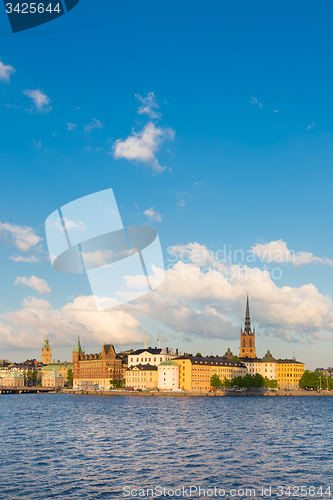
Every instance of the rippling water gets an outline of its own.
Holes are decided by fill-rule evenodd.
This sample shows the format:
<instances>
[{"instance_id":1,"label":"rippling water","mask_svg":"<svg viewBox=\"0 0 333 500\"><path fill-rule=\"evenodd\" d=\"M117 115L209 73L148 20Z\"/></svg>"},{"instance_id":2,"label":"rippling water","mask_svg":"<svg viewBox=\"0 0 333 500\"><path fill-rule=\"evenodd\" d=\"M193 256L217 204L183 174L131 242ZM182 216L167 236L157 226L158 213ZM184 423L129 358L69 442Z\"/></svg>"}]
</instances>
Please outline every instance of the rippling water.
<instances>
[{"instance_id":1,"label":"rippling water","mask_svg":"<svg viewBox=\"0 0 333 500\"><path fill-rule=\"evenodd\" d=\"M136 498L134 489L166 487L164 498L177 498L172 489L185 487L184 498L189 487L201 487L201 498L204 490L224 488L227 494L231 488L256 488L256 497L262 498L261 487L272 486L271 498L276 496L278 485L315 486L316 490L311 490L311 498L330 498L319 493L317 487L331 485L333 495L332 472L332 445L333 439L332 420L333 398L327 397L225 398L113 397L54 394L0 395L1 427L0 499L58 499L87 498L91 499ZM193 490L191 498L199 498L199 493Z\"/></svg>"}]
</instances>

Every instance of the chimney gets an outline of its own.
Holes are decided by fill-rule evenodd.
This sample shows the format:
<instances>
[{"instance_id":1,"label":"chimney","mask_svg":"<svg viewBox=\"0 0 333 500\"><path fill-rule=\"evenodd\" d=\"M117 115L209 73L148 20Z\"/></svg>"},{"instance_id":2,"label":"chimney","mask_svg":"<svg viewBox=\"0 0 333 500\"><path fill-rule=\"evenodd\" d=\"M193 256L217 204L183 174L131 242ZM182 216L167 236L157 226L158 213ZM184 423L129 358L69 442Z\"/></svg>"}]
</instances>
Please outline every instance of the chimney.
<instances>
[{"instance_id":1,"label":"chimney","mask_svg":"<svg viewBox=\"0 0 333 500\"><path fill-rule=\"evenodd\" d=\"M176 355L178 355L178 347L176 350Z\"/></svg>"},{"instance_id":2,"label":"chimney","mask_svg":"<svg viewBox=\"0 0 333 500\"><path fill-rule=\"evenodd\" d=\"M169 352L169 348L167 346L166 348L166 354L170 353Z\"/></svg>"}]
</instances>

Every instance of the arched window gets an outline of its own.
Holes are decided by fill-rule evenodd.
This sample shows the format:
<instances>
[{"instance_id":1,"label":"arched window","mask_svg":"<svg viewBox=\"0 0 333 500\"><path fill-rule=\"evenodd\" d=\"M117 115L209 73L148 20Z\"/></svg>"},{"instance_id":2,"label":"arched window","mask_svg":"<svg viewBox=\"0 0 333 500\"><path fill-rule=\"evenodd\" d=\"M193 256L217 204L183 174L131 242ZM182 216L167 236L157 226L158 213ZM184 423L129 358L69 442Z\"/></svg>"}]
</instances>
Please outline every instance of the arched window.
<instances>
[{"instance_id":1,"label":"arched window","mask_svg":"<svg viewBox=\"0 0 333 500\"><path fill-rule=\"evenodd\" d=\"M252 339L250 339L250 347L252 347Z\"/></svg>"},{"instance_id":2,"label":"arched window","mask_svg":"<svg viewBox=\"0 0 333 500\"><path fill-rule=\"evenodd\" d=\"M245 337L243 340L243 347L245 347Z\"/></svg>"}]
</instances>

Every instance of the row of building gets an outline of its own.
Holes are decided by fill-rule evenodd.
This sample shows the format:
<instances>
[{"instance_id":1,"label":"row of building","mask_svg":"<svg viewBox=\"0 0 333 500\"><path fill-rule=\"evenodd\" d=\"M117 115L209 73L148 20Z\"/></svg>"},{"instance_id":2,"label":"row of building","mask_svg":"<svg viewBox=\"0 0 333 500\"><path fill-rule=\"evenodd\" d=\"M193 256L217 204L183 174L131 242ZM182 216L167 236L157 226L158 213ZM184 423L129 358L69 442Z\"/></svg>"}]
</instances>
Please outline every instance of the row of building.
<instances>
[{"instance_id":1,"label":"row of building","mask_svg":"<svg viewBox=\"0 0 333 500\"><path fill-rule=\"evenodd\" d=\"M133 389L150 390L154 389L169 390L206 391L210 389L210 380L213 375L218 375L222 383L225 378L231 381L236 377L243 377L248 374L253 375L257 373L271 380L276 380L281 389L298 389L299 381L305 370L305 364L294 359L275 359L269 350L262 359L256 356L255 330L251 328L249 302L247 297L245 323L240 332L240 348L239 355L235 357L229 348L223 356L196 356L186 353L181 354L178 349L174 350L167 348L147 347L134 351L132 349L116 353L113 345L105 344L100 353L86 354L81 345L79 337L76 347L73 351L73 363L52 362L52 352L48 339L45 339L41 352L41 363L31 359L32 367L38 371L38 382L45 387L63 387L67 382L69 370L73 373L73 388L84 388L97 387L103 390L107 390L116 382L124 381L125 387ZM6 386L19 385L24 385L24 376L27 366L21 366L0 368L0 385Z\"/></svg>"}]
</instances>

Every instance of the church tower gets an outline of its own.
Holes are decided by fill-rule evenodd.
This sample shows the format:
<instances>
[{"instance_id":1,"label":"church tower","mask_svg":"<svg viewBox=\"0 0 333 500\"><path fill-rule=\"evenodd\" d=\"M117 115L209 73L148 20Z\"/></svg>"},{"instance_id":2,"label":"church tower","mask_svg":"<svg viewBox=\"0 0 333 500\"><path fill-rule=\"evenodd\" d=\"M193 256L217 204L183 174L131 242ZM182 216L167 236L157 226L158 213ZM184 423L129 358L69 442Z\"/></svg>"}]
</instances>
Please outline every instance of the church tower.
<instances>
[{"instance_id":1,"label":"church tower","mask_svg":"<svg viewBox=\"0 0 333 500\"><path fill-rule=\"evenodd\" d=\"M240 339L240 358L256 358L255 340L255 329L251 330L250 314L249 309L249 299L247 295L246 311L245 320L244 332L241 326Z\"/></svg>"},{"instance_id":2,"label":"church tower","mask_svg":"<svg viewBox=\"0 0 333 500\"><path fill-rule=\"evenodd\" d=\"M46 365L50 364L52 361L52 353L48 338L47 337L44 341L44 345L41 350L41 362Z\"/></svg>"}]
</instances>

